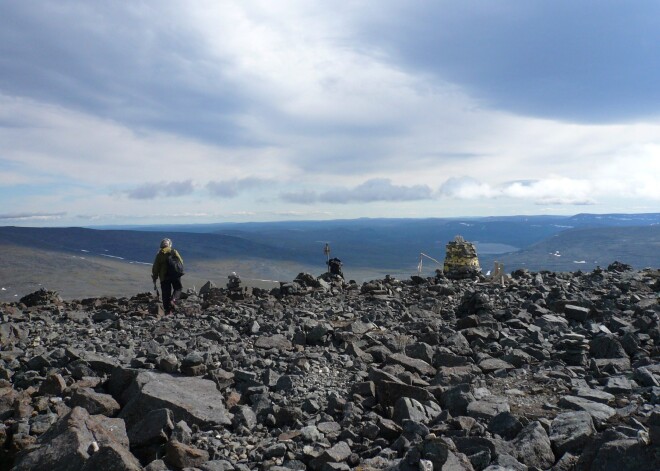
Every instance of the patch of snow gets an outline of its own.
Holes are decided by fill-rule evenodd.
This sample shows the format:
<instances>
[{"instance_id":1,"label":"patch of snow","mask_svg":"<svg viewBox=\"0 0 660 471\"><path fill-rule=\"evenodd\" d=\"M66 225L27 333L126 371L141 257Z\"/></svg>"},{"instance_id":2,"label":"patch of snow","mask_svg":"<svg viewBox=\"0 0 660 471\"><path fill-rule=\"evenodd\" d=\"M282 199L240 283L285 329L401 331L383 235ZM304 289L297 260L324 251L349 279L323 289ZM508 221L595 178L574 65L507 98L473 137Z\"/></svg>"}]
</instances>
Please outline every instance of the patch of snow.
<instances>
[{"instance_id":1,"label":"patch of snow","mask_svg":"<svg viewBox=\"0 0 660 471\"><path fill-rule=\"evenodd\" d=\"M472 224L467 223L463 222L458 223L461 225L463 225L468 227L472 227L474 225Z\"/></svg>"},{"instance_id":2,"label":"patch of snow","mask_svg":"<svg viewBox=\"0 0 660 471\"><path fill-rule=\"evenodd\" d=\"M124 258L122 257L116 256L105 254L100 254L100 255L105 257L117 259L124 260Z\"/></svg>"},{"instance_id":3,"label":"patch of snow","mask_svg":"<svg viewBox=\"0 0 660 471\"><path fill-rule=\"evenodd\" d=\"M587 262L583 260L579 261L573 261L573 263L578 264L584 264Z\"/></svg>"},{"instance_id":4,"label":"patch of snow","mask_svg":"<svg viewBox=\"0 0 660 471\"><path fill-rule=\"evenodd\" d=\"M559 228L566 228L571 229L569 228L574 228L574 226L566 225L559 225L555 224L552 226Z\"/></svg>"},{"instance_id":5,"label":"patch of snow","mask_svg":"<svg viewBox=\"0 0 660 471\"><path fill-rule=\"evenodd\" d=\"M133 261L129 261L130 264L137 264L148 265L152 265L151 263L143 262Z\"/></svg>"},{"instance_id":6,"label":"patch of snow","mask_svg":"<svg viewBox=\"0 0 660 471\"><path fill-rule=\"evenodd\" d=\"M84 249L80 249L81 252L89 253L89 251Z\"/></svg>"},{"instance_id":7,"label":"patch of snow","mask_svg":"<svg viewBox=\"0 0 660 471\"><path fill-rule=\"evenodd\" d=\"M548 254L556 257L561 257L561 255L559 251L555 251L554 253L550 253Z\"/></svg>"},{"instance_id":8,"label":"patch of snow","mask_svg":"<svg viewBox=\"0 0 660 471\"><path fill-rule=\"evenodd\" d=\"M2 291L6 291L6 288L2 287L1 289Z\"/></svg>"}]
</instances>

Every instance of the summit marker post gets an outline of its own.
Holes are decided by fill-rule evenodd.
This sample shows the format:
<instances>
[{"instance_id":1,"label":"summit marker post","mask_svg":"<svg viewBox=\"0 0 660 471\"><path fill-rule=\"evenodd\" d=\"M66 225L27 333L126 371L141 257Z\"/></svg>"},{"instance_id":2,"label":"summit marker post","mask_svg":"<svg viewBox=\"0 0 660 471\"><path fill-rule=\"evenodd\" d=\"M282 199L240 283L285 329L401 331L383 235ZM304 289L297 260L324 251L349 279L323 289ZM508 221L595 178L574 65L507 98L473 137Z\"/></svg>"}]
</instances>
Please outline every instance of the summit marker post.
<instances>
[{"instance_id":1,"label":"summit marker post","mask_svg":"<svg viewBox=\"0 0 660 471\"><path fill-rule=\"evenodd\" d=\"M329 274L330 270L329 262L330 256L330 247L328 243L326 243L324 249L324 254L326 255L326 259L327 271Z\"/></svg>"}]
</instances>

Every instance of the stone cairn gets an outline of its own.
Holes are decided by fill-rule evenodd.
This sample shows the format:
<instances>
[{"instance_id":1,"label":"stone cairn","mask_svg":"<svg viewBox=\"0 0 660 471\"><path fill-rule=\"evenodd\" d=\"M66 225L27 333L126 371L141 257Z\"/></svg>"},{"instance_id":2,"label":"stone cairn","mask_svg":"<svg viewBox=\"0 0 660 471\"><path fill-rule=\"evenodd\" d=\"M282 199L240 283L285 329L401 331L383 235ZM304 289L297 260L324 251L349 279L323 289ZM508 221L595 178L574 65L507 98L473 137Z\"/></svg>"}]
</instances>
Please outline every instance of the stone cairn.
<instances>
[{"instance_id":1,"label":"stone cairn","mask_svg":"<svg viewBox=\"0 0 660 471\"><path fill-rule=\"evenodd\" d=\"M475 247L472 243L465 241L463 236L457 235L454 240L449 242L446 247L446 255L443 268L443 271L446 277L452 279L465 279L472 278L478 275L481 271Z\"/></svg>"}]
</instances>

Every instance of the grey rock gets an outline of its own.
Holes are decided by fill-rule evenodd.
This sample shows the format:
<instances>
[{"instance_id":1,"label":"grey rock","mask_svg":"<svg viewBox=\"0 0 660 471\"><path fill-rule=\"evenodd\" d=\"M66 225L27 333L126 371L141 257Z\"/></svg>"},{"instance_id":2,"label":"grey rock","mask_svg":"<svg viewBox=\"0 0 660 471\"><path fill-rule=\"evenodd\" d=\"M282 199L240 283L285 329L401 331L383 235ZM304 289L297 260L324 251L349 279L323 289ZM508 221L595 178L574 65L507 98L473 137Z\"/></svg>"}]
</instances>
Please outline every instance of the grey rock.
<instances>
[{"instance_id":1,"label":"grey rock","mask_svg":"<svg viewBox=\"0 0 660 471\"><path fill-rule=\"evenodd\" d=\"M321 470L325 464L332 463L338 463L345 462L350 457L352 452L348 444L344 441L340 441L330 448L324 451L316 458L310 462L310 467L314 470Z\"/></svg>"},{"instance_id":2,"label":"grey rock","mask_svg":"<svg viewBox=\"0 0 660 471\"><path fill-rule=\"evenodd\" d=\"M403 424L404 420L410 420L416 422L426 422L429 418L423 405L418 401L412 398L402 397L395 402L393 414L393 420L400 425Z\"/></svg>"},{"instance_id":3,"label":"grey rock","mask_svg":"<svg viewBox=\"0 0 660 471\"><path fill-rule=\"evenodd\" d=\"M102 414L111 417L117 414L120 409L120 405L111 395L107 394L98 393L88 388L78 388L73 391L70 403L70 407L84 407L91 415Z\"/></svg>"},{"instance_id":4,"label":"grey rock","mask_svg":"<svg viewBox=\"0 0 660 471\"><path fill-rule=\"evenodd\" d=\"M57 373L53 373L46 378L42 383L39 389L39 393L42 395L50 395L57 396L62 394L66 388L66 383L64 379L61 374Z\"/></svg>"},{"instance_id":5,"label":"grey rock","mask_svg":"<svg viewBox=\"0 0 660 471\"><path fill-rule=\"evenodd\" d=\"M391 355L387 359L388 363L401 365L408 371L424 376L432 376L436 374L436 369L425 361L415 358L409 357L403 354L396 353Z\"/></svg>"},{"instance_id":6,"label":"grey rock","mask_svg":"<svg viewBox=\"0 0 660 471\"><path fill-rule=\"evenodd\" d=\"M474 401L468 404L467 411L468 416L480 419L489 420L503 412L510 412L510 407L506 398L498 396L488 396L480 400Z\"/></svg>"},{"instance_id":7,"label":"grey rock","mask_svg":"<svg viewBox=\"0 0 660 471\"><path fill-rule=\"evenodd\" d=\"M526 465L521 463L512 456L508 454L499 454L495 460L493 464L484 469L484 471L526 471L530 468Z\"/></svg>"},{"instance_id":8,"label":"grey rock","mask_svg":"<svg viewBox=\"0 0 660 471\"><path fill-rule=\"evenodd\" d=\"M434 353L434 349L429 344L422 342L416 342L405 347L405 353L408 357L419 359L429 364L433 364Z\"/></svg>"},{"instance_id":9,"label":"grey rock","mask_svg":"<svg viewBox=\"0 0 660 471\"><path fill-rule=\"evenodd\" d=\"M564 313L566 318L582 322L586 321L589 317L590 310L587 308L575 305L567 304L564 308Z\"/></svg>"},{"instance_id":10,"label":"grey rock","mask_svg":"<svg viewBox=\"0 0 660 471\"><path fill-rule=\"evenodd\" d=\"M254 344L256 348L266 349L289 350L292 348L292 344L287 338L279 334L271 336L262 336L257 339Z\"/></svg>"},{"instance_id":11,"label":"grey rock","mask_svg":"<svg viewBox=\"0 0 660 471\"><path fill-rule=\"evenodd\" d=\"M244 405L239 405L231 409L232 415L233 413L232 423L235 428L239 426L245 427L248 430L252 430L256 427L257 423L257 416L255 412L249 407Z\"/></svg>"},{"instance_id":12,"label":"grey rock","mask_svg":"<svg viewBox=\"0 0 660 471\"><path fill-rule=\"evenodd\" d=\"M187 444L191 443L192 434L193 434L192 430L185 421L181 420L174 425L170 439L175 440L181 443Z\"/></svg>"},{"instance_id":13,"label":"grey rock","mask_svg":"<svg viewBox=\"0 0 660 471\"><path fill-rule=\"evenodd\" d=\"M169 471L170 469L165 462L161 459L157 459L148 464L144 469L144 471Z\"/></svg>"},{"instance_id":14,"label":"grey rock","mask_svg":"<svg viewBox=\"0 0 660 471\"><path fill-rule=\"evenodd\" d=\"M606 405L579 397L573 396L563 396L559 402L560 406L575 410L581 410L589 413L597 426L603 423L616 414L616 410Z\"/></svg>"},{"instance_id":15,"label":"grey rock","mask_svg":"<svg viewBox=\"0 0 660 471\"><path fill-rule=\"evenodd\" d=\"M551 447L551 442L543 426L538 421L534 421L524 428L512 442L512 449L517 460L528 466L535 466L542 469L549 468L555 461L555 457Z\"/></svg>"},{"instance_id":16,"label":"grey rock","mask_svg":"<svg viewBox=\"0 0 660 471\"><path fill-rule=\"evenodd\" d=\"M167 442L174 427L172 419L172 412L168 409L156 409L147 413L141 420L128 430L128 437L132 447L140 447L158 444L163 444Z\"/></svg>"},{"instance_id":17,"label":"grey rock","mask_svg":"<svg viewBox=\"0 0 660 471\"><path fill-rule=\"evenodd\" d=\"M597 389L587 388L578 388L574 391L574 395L587 400L598 402L604 404L608 404L613 402L615 398L613 394L603 391Z\"/></svg>"},{"instance_id":18,"label":"grey rock","mask_svg":"<svg viewBox=\"0 0 660 471\"><path fill-rule=\"evenodd\" d=\"M595 435L595 429L592 417L588 412L581 411L579 412L569 412L560 414L552 421L549 436L552 446L556 456L562 456L565 452L579 453L591 436Z\"/></svg>"},{"instance_id":19,"label":"grey rock","mask_svg":"<svg viewBox=\"0 0 660 471\"><path fill-rule=\"evenodd\" d=\"M449 458L450 451L446 442L439 438L428 438L423 441L422 448L422 454L423 458L431 462L433 466L433 469L444 469L443 467Z\"/></svg>"},{"instance_id":20,"label":"grey rock","mask_svg":"<svg viewBox=\"0 0 660 471\"><path fill-rule=\"evenodd\" d=\"M463 383L450 388L441 394L441 405L448 410L452 416L465 415L467 412L467 408L470 403L475 401L474 397L471 393L471 387L469 384Z\"/></svg>"},{"instance_id":21,"label":"grey rock","mask_svg":"<svg viewBox=\"0 0 660 471\"><path fill-rule=\"evenodd\" d=\"M209 459L209 454L206 450L202 450L179 442L175 440L170 440L167 445L166 449L165 462L168 464L177 468L197 467L210 460Z\"/></svg>"},{"instance_id":22,"label":"grey rock","mask_svg":"<svg viewBox=\"0 0 660 471\"><path fill-rule=\"evenodd\" d=\"M13 469L17 471L60 471L74 469L83 469L94 452L105 450L99 462L106 462L108 455L120 458L123 466L115 469L141 469L137 460L127 449L128 441L125 429L121 420L113 419L105 419L112 422L102 421L92 416L83 408L77 407L63 417L47 432L38 438L36 449L18 458ZM113 429L107 428L110 423Z\"/></svg>"},{"instance_id":23,"label":"grey rock","mask_svg":"<svg viewBox=\"0 0 660 471\"><path fill-rule=\"evenodd\" d=\"M628 394L632 392L632 386L630 381L624 376L614 376L607 379L604 389L607 392L613 394Z\"/></svg>"},{"instance_id":24,"label":"grey rock","mask_svg":"<svg viewBox=\"0 0 660 471\"><path fill-rule=\"evenodd\" d=\"M106 443L99 446L98 451L94 452L82 467L81 471L95 471L99 470L110 471L139 471L143 469L136 457L130 453L128 449L123 447L116 443Z\"/></svg>"},{"instance_id":25,"label":"grey rock","mask_svg":"<svg viewBox=\"0 0 660 471\"><path fill-rule=\"evenodd\" d=\"M488 425L488 429L489 431L507 439L512 439L516 437L523 427L522 423L514 416L509 412L501 412L491 419Z\"/></svg>"},{"instance_id":26,"label":"grey rock","mask_svg":"<svg viewBox=\"0 0 660 471\"><path fill-rule=\"evenodd\" d=\"M142 372L135 379L135 393L128 404L121 410L120 417L126 420L129 427L141 420L144 415L152 410L166 408L171 410L175 421L184 420L191 424L195 424L203 428L208 428L220 425L231 425L231 416L225 407L224 400L212 381L195 377L176 377L165 373L149 372Z\"/></svg>"},{"instance_id":27,"label":"grey rock","mask_svg":"<svg viewBox=\"0 0 660 471\"><path fill-rule=\"evenodd\" d=\"M595 458L592 463L591 470L596 471L630 471L658 469L659 459L656 451L653 447L640 445L637 440L629 439L620 439L607 442L600 447Z\"/></svg>"},{"instance_id":28,"label":"grey rock","mask_svg":"<svg viewBox=\"0 0 660 471\"><path fill-rule=\"evenodd\" d=\"M514 366L507 362L503 360L495 358L489 358L482 361L478 364L479 368L485 373L491 373L497 370L510 370L515 368Z\"/></svg>"},{"instance_id":29,"label":"grey rock","mask_svg":"<svg viewBox=\"0 0 660 471\"><path fill-rule=\"evenodd\" d=\"M376 382L376 394L380 404L384 407L393 406L400 398L407 397L415 399L421 402L434 400L433 396L429 391L424 388L416 386L408 385L399 382L383 381Z\"/></svg>"},{"instance_id":30,"label":"grey rock","mask_svg":"<svg viewBox=\"0 0 660 471\"><path fill-rule=\"evenodd\" d=\"M460 453L456 453L449 451L447 455L447 459L441 469L444 471L474 471L474 468L468 458L464 454Z\"/></svg>"},{"instance_id":31,"label":"grey rock","mask_svg":"<svg viewBox=\"0 0 660 471\"><path fill-rule=\"evenodd\" d=\"M624 358L628 356L618 339L611 335L602 335L591 340L590 345L590 354L595 358L601 359Z\"/></svg>"},{"instance_id":32,"label":"grey rock","mask_svg":"<svg viewBox=\"0 0 660 471\"><path fill-rule=\"evenodd\" d=\"M656 387L660 386L660 382L647 367L639 367L634 370L633 377L637 382L643 386L648 387Z\"/></svg>"},{"instance_id":33,"label":"grey rock","mask_svg":"<svg viewBox=\"0 0 660 471\"><path fill-rule=\"evenodd\" d=\"M198 467L203 471L231 471L235 469L233 465L229 461L225 460L214 460L204 463Z\"/></svg>"}]
</instances>

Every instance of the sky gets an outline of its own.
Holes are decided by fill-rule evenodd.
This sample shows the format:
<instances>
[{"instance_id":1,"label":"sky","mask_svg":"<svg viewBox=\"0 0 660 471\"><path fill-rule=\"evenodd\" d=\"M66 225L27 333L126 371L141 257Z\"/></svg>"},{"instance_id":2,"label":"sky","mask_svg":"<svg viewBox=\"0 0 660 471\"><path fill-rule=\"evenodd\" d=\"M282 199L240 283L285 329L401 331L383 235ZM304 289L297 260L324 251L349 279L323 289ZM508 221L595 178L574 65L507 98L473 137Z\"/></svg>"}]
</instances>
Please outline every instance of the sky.
<instances>
[{"instance_id":1,"label":"sky","mask_svg":"<svg viewBox=\"0 0 660 471\"><path fill-rule=\"evenodd\" d=\"M458 217L532 214L625 213L660 212L660 2L545 0L455 1L385 0L373 1L257 0L61 1L25 0L0 2L0 225L70 226L336 219L367 217Z\"/></svg>"}]
</instances>

